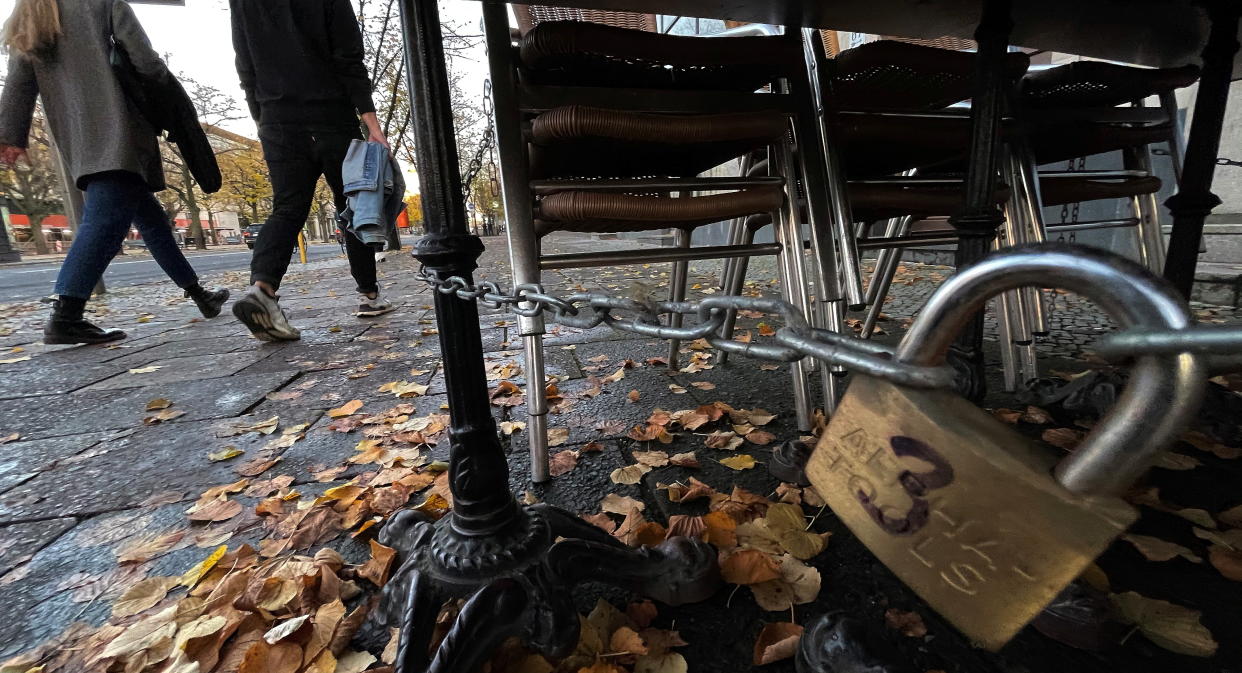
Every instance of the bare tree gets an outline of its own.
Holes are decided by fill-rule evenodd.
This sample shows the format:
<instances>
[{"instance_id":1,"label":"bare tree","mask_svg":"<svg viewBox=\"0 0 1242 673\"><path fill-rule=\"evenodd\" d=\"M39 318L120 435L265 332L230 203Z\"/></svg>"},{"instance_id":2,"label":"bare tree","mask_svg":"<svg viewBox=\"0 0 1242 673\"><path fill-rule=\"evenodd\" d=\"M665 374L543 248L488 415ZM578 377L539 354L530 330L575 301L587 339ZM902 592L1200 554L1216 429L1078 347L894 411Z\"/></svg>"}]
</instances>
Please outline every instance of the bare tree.
<instances>
[{"instance_id":1,"label":"bare tree","mask_svg":"<svg viewBox=\"0 0 1242 673\"><path fill-rule=\"evenodd\" d=\"M0 168L0 189L29 220L32 240L37 254L46 254L50 251L41 223L46 217L64 211L64 183L61 177L54 148L46 128L41 107L37 107L33 119L26 160L19 162L14 166Z\"/></svg>"}]
</instances>

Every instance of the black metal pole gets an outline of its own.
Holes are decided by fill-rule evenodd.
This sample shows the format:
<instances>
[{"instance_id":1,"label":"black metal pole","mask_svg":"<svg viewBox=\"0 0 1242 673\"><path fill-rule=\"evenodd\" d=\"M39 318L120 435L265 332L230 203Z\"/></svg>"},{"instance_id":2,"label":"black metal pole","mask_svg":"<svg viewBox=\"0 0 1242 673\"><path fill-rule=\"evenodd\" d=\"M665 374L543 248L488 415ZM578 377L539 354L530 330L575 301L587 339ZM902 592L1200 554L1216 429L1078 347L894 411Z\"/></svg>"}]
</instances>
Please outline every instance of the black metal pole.
<instances>
[{"instance_id":1,"label":"black metal pole","mask_svg":"<svg viewBox=\"0 0 1242 673\"><path fill-rule=\"evenodd\" d=\"M1194 281L1205 218L1222 200L1211 191L1233 71L1233 59L1239 48L1237 33L1242 7L1236 0L1208 0L1207 7L1212 29L1202 55L1203 65L1194 108L1194 114L1184 159L1182 177L1177 193L1165 202L1173 215L1173 222L1163 275L1186 297L1190 297Z\"/></svg>"},{"instance_id":2,"label":"black metal pole","mask_svg":"<svg viewBox=\"0 0 1242 673\"><path fill-rule=\"evenodd\" d=\"M414 254L430 273L441 279L459 276L472 284L472 273L484 248L479 238L470 234L464 205L440 19L436 0L402 0L399 4L406 45L407 87L412 95L416 158L427 235L416 243ZM509 525L517 507L508 486L508 466L498 438L488 398L477 303L437 292L434 296L451 422L450 486L455 500L451 524L462 535L487 535Z\"/></svg>"},{"instance_id":3,"label":"black metal pole","mask_svg":"<svg viewBox=\"0 0 1242 673\"><path fill-rule=\"evenodd\" d=\"M975 91L971 106L972 134L964 206L948 220L960 235L954 264L961 269L985 256L989 251L998 227L1003 223L1003 215L995 202L1000 144L1000 130L1006 86L1005 61L1012 24L1011 15L1012 0L982 0L981 20L976 30ZM983 314L979 313L954 343L950 359L958 372L958 387L963 396L978 402L987 393L983 372Z\"/></svg>"}]
</instances>

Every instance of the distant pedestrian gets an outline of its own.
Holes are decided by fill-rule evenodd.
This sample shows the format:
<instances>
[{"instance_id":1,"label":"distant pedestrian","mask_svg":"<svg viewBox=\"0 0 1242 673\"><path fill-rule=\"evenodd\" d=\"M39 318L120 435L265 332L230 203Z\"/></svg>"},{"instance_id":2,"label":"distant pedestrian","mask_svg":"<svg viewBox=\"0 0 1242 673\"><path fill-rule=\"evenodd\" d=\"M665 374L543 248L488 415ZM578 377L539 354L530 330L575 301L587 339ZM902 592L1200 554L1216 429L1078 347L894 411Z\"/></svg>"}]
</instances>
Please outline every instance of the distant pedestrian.
<instances>
[{"instance_id":1,"label":"distant pedestrian","mask_svg":"<svg viewBox=\"0 0 1242 673\"><path fill-rule=\"evenodd\" d=\"M124 331L102 329L83 319L85 305L111 260L120 252L131 223L137 227L153 256L168 276L192 298L206 318L218 315L229 294L225 289L206 291L176 243L163 209L153 193L166 187L155 131L128 100L110 62L110 39L114 39L127 51L136 69L148 77L171 77L128 4L117 0L19 0L4 27L2 41L9 54L8 76L0 100L0 160L11 166L25 156L36 98L41 95L46 118L72 179L86 194L79 230L57 277L53 314L45 327L46 344L100 343L125 338Z\"/></svg>"},{"instance_id":2,"label":"distant pedestrian","mask_svg":"<svg viewBox=\"0 0 1242 673\"><path fill-rule=\"evenodd\" d=\"M319 177L323 175L332 191L337 213L346 207L341 168L352 139L361 139L359 117L366 127L369 140L388 145L375 112L365 63L362 35L350 0L230 0L233 39L238 73L252 115L256 121L274 192L274 208L255 242L251 266L251 287L232 310L257 339L266 341L295 340L301 338L279 306L277 292L288 267L297 238L308 217ZM359 297L358 316L377 316L394 310L382 296L377 280L374 251L350 233L344 232L345 248Z\"/></svg>"}]
</instances>

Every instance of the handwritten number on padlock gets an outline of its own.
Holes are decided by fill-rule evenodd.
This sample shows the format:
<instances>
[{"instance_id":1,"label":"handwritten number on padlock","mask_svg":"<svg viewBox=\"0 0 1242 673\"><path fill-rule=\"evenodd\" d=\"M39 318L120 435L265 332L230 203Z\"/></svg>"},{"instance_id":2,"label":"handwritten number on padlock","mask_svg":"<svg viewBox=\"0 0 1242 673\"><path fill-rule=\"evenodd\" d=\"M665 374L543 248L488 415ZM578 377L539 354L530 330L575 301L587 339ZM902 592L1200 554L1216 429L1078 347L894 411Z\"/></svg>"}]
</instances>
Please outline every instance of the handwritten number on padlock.
<instances>
[{"instance_id":1,"label":"handwritten number on padlock","mask_svg":"<svg viewBox=\"0 0 1242 673\"><path fill-rule=\"evenodd\" d=\"M929 445L917 439L904 436L895 436L890 439L891 449L898 458L912 457L934 465L930 471L916 473L909 470L902 471L896 479L911 499L911 506L904 516L897 518L888 516L875 501L875 495L860 489L856 491L857 499L876 524L889 533L897 535L911 535L922 529L928 522L930 515L930 503L923 497L932 491L948 486L954 479L954 470L947 460Z\"/></svg>"}]
</instances>

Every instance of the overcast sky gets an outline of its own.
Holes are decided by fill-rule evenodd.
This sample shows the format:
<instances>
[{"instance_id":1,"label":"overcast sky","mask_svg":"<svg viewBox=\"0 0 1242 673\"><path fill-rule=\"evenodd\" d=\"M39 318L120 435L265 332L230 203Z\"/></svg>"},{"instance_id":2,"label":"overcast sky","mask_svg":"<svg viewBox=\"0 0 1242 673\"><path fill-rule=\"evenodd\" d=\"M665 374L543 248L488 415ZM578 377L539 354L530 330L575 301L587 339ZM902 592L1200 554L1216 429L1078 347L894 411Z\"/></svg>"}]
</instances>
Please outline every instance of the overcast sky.
<instances>
[{"instance_id":1,"label":"overcast sky","mask_svg":"<svg viewBox=\"0 0 1242 673\"><path fill-rule=\"evenodd\" d=\"M185 6L179 7L133 4L134 9L158 52L165 55L172 70L216 87L237 99L241 110L245 107L234 64L227 0L186 0ZM465 23L473 28L479 25L480 3L469 0L441 0L442 19L456 23ZM256 135L255 123L247 116L242 120L224 124L230 130L252 137ZM476 58L471 64L471 77L479 79L477 89L481 91L485 70L485 56L481 46ZM7 18L14 6L14 0L0 0L0 16Z\"/></svg>"}]
</instances>

